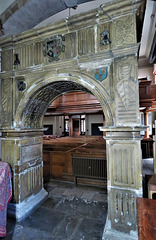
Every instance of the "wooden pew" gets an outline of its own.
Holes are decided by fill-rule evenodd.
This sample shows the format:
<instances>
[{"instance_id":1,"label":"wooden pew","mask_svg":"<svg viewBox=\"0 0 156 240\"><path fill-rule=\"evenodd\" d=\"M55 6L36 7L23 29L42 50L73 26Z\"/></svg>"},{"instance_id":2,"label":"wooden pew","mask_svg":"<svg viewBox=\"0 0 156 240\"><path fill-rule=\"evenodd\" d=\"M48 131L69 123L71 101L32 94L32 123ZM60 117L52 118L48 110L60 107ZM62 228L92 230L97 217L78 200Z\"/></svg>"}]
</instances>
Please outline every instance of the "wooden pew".
<instances>
[{"instance_id":1,"label":"wooden pew","mask_svg":"<svg viewBox=\"0 0 156 240\"><path fill-rule=\"evenodd\" d=\"M138 226L138 230L139 240L152 240L156 239L156 204L156 200L143 198L137 198L137 208Z\"/></svg>"},{"instance_id":2,"label":"wooden pew","mask_svg":"<svg viewBox=\"0 0 156 240\"><path fill-rule=\"evenodd\" d=\"M47 182L50 178L61 179L67 178L72 180L70 181L74 181L75 176L77 180L77 177L73 173L72 159L71 158L79 156L82 156L86 158L102 158L106 159L106 147L105 140L101 137L96 137L91 136L87 137L78 137L70 138L68 137L55 139L45 140L43 142L43 156L44 168L43 166L44 174L44 178ZM105 166L105 170L106 172L106 168ZM97 177L94 179L98 179Z\"/></svg>"}]
</instances>

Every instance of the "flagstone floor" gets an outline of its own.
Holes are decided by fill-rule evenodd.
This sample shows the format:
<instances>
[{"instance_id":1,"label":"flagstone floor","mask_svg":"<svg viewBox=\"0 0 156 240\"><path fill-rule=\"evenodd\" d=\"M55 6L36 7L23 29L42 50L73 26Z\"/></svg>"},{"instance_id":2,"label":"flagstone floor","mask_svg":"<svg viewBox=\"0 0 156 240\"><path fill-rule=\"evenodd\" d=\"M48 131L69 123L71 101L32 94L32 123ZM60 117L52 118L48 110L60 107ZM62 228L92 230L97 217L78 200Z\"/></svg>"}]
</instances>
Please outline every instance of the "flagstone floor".
<instances>
[{"instance_id":1,"label":"flagstone floor","mask_svg":"<svg viewBox=\"0 0 156 240\"><path fill-rule=\"evenodd\" d=\"M107 212L107 196L106 189L102 188L79 185L76 188L73 183L50 180L50 183L45 184L45 188L49 194L47 199L43 202L41 206L25 219L19 223L12 219L8 218L7 225L7 236L0 239L7 240L102 240L102 238ZM146 174L149 175L153 175L153 159L143 159L143 178Z\"/></svg>"},{"instance_id":2,"label":"flagstone floor","mask_svg":"<svg viewBox=\"0 0 156 240\"><path fill-rule=\"evenodd\" d=\"M2 239L9 240L53 240L101 240L102 238L107 212L107 196L106 189L102 188L98 188L79 185L76 188L73 183L63 182L52 180L47 184L46 183L45 188L49 193L48 197L39 208L38 208L29 216L25 219L19 223L16 223L15 220L8 218L7 225L7 236Z\"/></svg>"}]
</instances>

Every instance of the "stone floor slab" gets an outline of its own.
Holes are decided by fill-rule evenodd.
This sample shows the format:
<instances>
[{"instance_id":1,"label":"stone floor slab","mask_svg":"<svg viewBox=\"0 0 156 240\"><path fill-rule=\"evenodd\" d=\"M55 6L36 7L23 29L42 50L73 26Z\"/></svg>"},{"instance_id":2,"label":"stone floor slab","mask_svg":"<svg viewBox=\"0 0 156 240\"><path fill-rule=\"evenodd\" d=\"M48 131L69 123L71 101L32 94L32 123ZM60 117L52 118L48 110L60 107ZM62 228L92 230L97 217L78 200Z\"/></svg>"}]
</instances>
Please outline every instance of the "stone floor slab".
<instances>
[{"instance_id":1,"label":"stone floor slab","mask_svg":"<svg viewBox=\"0 0 156 240\"><path fill-rule=\"evenodd\" d=\"M95 192L93 191L88 191L84 192L81 196L81 199L88 199L90 202L92 200L94 195L95 195Z\"/></svg>"},{"instance_id":2,"label":"stone floor slab","mask_svg":"<svg viewBox=\"0 0 156 240\"><path fill-rule=\"evenodd\" d=\"M102 230L103 222L91 219L84 219L81 224L79 228L78 227L77 231L72 238L72 240L78 240L82 239L85 240L101 240L101 236L103 232Z\"/></svg>"},{"instance_id":3,"label":"stone floor slab","mask_svg":"<svg viewBox=\"0 0 156 240\"><path fill-rule=\"evenodd\" d=\"M77 187L73 184L56 181L52 182L51 180L49 186L47 183L46 188L49 193L49 197L43 202L41 206L38 208L25 219L18 223L12 219L8 219L7 226L7 236L2 239L5 240L70 240L95 240L102 239L102 235L104 227L107 210L107 194L104 194L104 202L96 202L91 200L91 196L96 193L100 193L101 189L95 188L91 188L87 186L83 186ZM90 192L87 199L87 192ZM83 195L86 198L79 198Z\"/></svg>"}]
</instances>

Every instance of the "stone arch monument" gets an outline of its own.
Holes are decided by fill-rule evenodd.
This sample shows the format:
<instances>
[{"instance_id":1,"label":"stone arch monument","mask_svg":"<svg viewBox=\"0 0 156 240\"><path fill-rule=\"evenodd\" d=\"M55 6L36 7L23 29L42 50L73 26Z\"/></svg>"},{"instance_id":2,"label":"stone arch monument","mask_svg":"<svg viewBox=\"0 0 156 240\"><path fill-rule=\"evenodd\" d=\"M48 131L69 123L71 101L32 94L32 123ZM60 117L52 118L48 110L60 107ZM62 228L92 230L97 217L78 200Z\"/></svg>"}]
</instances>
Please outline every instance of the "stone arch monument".
<instances>
[{"instance_id":1,"label":"stone arch monument","mask_svg":"<svg viewBox=\"0 0 156 240\"><path fill-rule=\"evenodd\" d=\"M65 73L58 74L48 73L48 75L43 78L36 81L35 84L30 86L26 91L26 93L19 103L16 112L14 122L14 128L42 128L43 124L42 121L45 113L50 103L56 99L56 98L65 93L73 91L82 91L87 92L93 94L97 98L101 105L105 114L108 125L113 125L113 121L114 122L110 104L110 96L108 92L105 87L98 83L93 83L96 81L88 75L85 75L77 71L73 72L70 72L70 74Z\"/></svg>"},{"instance_id":2,"label":"stone arch monument","mask_svg":"<svg viewBox=\"0 0 156 240\"><path fill-rule=\"evenodd\" d=\"M43 116L50 102L63 93L74 91L84 91L92 93L99 101L103 109L106 119L107 127L101 127L101 131L106 131L107 164L108 212L108 217L103 239L127 239L137 239L137 217L136 198L142 196L142 180L140 134L144 127L140 126L139 113L139 98L137 72L137 55L139 45L137 41L137 19L141 16L143 0L133 0L116 0L87 13L71 17L43 28L31 30L15 36L9 36L0 40L1 56L1 103L2 161L8 162L12 166L14 195L13 200L9 207L9 213L15 216L19 222L23 218L48 195L43 186L42 137L43 133L42 124Z\"/></svg>"}]
</instances>

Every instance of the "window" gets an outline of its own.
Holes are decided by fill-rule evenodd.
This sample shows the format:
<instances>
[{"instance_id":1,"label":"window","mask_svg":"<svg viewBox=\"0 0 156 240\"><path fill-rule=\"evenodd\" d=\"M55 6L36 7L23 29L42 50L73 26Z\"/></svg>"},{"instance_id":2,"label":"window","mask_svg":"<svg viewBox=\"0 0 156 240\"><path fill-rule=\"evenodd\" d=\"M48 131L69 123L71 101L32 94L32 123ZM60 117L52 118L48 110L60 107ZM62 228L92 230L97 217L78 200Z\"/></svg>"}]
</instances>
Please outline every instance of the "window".
<instances>
[{"instance_id":1,"label":"window","mask_svg":"<svg viewBox=\"0 0 156 240\"><path fill-rule=\"evenodd\" d=\"M148 123L147 123L149 127L149 135L152 135L152 113L150 111L148 114Z\"/></svg>"},{"instance_id":2,"label":"window","mask_svg":"<svg viewBox=\"0 0 156 240\"><path fill-rule=\"evenodd\" d=\"M144 113L142 112L140 112L140 124L142 125L146 124L144 122ZM140 133L142 136L145 135L145 131L141 131Z\"/></svg>"},{"instance_id":3,"label":"window","mask_svg":"<svg viewBox=\"0 0 156 240\"><path fill-rule=\"evenodd\" d=\"M82 128L80 130L82 135L84 135L86 130L85 116L86 115L81 115L81 124L80 128Z\"/></svg>"},{"instance_id":4,"label":"window","mask_svg":"<svg viewBox=\"0 0 156 240\"><path fill-rule=\"evenodd\" d=\"M65 132L69 132L69 119L65 119Z\"/></svg>"},{"instance_id":5,"label":"window","mask_svg":"<svg viewBox=\"0 0 156 240\"><path fill-rule=\"evenodd\" d=\"M64 118L64 136L69 136L69 118L70 117L66 116Z\"/></svg>"}]
</instances>

